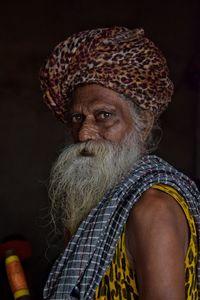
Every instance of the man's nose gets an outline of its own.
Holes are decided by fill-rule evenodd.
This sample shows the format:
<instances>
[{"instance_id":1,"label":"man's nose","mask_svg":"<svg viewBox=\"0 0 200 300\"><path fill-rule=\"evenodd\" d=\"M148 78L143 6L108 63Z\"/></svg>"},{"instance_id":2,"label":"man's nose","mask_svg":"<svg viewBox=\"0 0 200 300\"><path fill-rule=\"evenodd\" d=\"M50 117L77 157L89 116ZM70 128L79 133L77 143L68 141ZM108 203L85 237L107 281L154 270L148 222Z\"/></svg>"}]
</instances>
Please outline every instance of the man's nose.
<instances>
[{"instance_id":1,"label":"man's nose","mask_svg":"<svg viewBox=\"0 0 200 300\"><path fill-rule=\"evenodd\" d=\"M93 122L85 120L82 125L80 129L78 134L78 138L80 142L84 142L90 140L96 140L100 139L100 137L98 129Z\"/></svg>"}]
</instances>

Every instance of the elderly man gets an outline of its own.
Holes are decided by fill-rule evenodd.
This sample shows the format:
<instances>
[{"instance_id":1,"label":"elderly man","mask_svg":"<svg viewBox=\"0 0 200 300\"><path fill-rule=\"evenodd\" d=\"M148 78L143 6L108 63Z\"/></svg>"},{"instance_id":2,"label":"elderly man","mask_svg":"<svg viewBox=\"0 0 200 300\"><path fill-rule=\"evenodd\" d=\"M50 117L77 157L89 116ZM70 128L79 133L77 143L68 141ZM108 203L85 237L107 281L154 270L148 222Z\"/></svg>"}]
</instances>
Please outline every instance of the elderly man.
<instances>
[{"instance_id":1,"label":"elderly man","mask_svg":"<svg viewBox=\"0 0 200 300\"><path fill-rule=\"evenodd\" d=\"M123 27L116 27L84 31L73 35L58 45L42 68L40 75L45 102L65 124L75 143L66 148L59 157L52 170L50 185L50 196L55 217L62 220L64 229L68 228L71 233L71 238L65 250L54 264L44 291L44 299L112 299L169 300L198 299L198 279L200 275L200 260L198 246L200 223L199 203L200 195L194 183L159 157L147 154L155 145L152 133L159 116L166 108L171 99L173 86L168 76L168 70L165 59L157 47L145 37L142 29L129 30Z\"/></svg>"}]
</instances>

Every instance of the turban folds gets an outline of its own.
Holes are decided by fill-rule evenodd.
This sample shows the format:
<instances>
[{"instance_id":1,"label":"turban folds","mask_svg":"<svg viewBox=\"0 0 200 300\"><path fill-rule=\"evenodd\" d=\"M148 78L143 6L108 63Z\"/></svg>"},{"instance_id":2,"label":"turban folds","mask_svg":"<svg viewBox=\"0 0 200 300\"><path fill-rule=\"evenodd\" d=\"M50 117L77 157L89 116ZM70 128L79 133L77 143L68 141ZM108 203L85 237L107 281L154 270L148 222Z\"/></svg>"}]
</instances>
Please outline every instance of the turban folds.
<instances>
[{"instance_id":1,"label":"turban folds","mask_svg":"<svg viewBox=\"0 0 200 300\"><path fill-rule=\"evenodd\" d=\"M136 29L130 30L124 27L113 27L88 30L74 34L56 46L49 58L42 67L40 71L40 78L45 102L53 110L57 117L64 121L66 114L69 110L71 97L72 93L77 86L88 83L95 83L111 89L127 97L134 102L140 107L153 113L156 118L164 111L171 99L173 91L173 85L169 78L169 73L165 58L152 41L145 37L143 29Z\"/></svg>"}]
</instances>

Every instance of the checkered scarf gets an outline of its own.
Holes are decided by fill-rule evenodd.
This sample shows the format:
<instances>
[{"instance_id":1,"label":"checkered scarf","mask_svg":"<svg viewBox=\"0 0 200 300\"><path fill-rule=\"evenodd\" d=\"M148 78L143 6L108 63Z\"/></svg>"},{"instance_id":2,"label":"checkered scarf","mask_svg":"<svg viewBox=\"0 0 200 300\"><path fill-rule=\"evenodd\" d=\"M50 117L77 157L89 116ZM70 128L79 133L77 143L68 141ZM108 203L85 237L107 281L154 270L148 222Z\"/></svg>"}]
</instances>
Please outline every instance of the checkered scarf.
<instances>
[{"instance_id":1,"label":"checkered scarf","mask_svg":"<svg viewBox=\"0 0 200 300\"><path fill-rule=\"evenodd\" d=\"M88 300L93 298L96 290L106 269L111 263L116 247L118 241L128 217L130 210L140 197L142 193L156 183L161 183L169 185L176 189L185 199L194 218L196 225L199 242L200 240L200 194L195 184L186 176L179 172L166 162L157 156L145 156L137 163L127 177L102 199L98 206L93 209L86 219L80 226L77 232L73 237L64 252L56 262L53 267L44 290L44 299L58 300L67 299L81 299ZM199 254L197 267L199 296L200 294L200 255Z\"/></svg>"}]
</instances>

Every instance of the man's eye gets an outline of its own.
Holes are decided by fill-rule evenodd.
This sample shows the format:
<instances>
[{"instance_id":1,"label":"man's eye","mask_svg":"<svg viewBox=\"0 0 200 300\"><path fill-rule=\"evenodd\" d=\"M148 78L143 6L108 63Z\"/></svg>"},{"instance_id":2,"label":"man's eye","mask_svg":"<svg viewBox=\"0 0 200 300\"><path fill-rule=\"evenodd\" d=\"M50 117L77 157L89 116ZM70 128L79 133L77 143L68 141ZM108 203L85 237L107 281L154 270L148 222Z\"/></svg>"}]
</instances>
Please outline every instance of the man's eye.
<instances>
[{"instance_id":1,"label":"man's eye","mask_svg":"<svg viewBox=\"0 0 200 300\"><path fill-rule=\"evenodd\" d=\"M98 118L96 119L103 120L107 119L111 117L112 113L103 111L102 111L98 113L97 117Z\"/></svg>"},{"instance_id":2,"label":"man's eye","mask_svg":"<svg viewBox=\"0 0 200 300\"><path fill-rule=\"evenodd\" d=\"M80 114L72 114L71 118L71 122L74 123L81 123L83 120L83 116Z\"/></svg>"}]
</instances>

